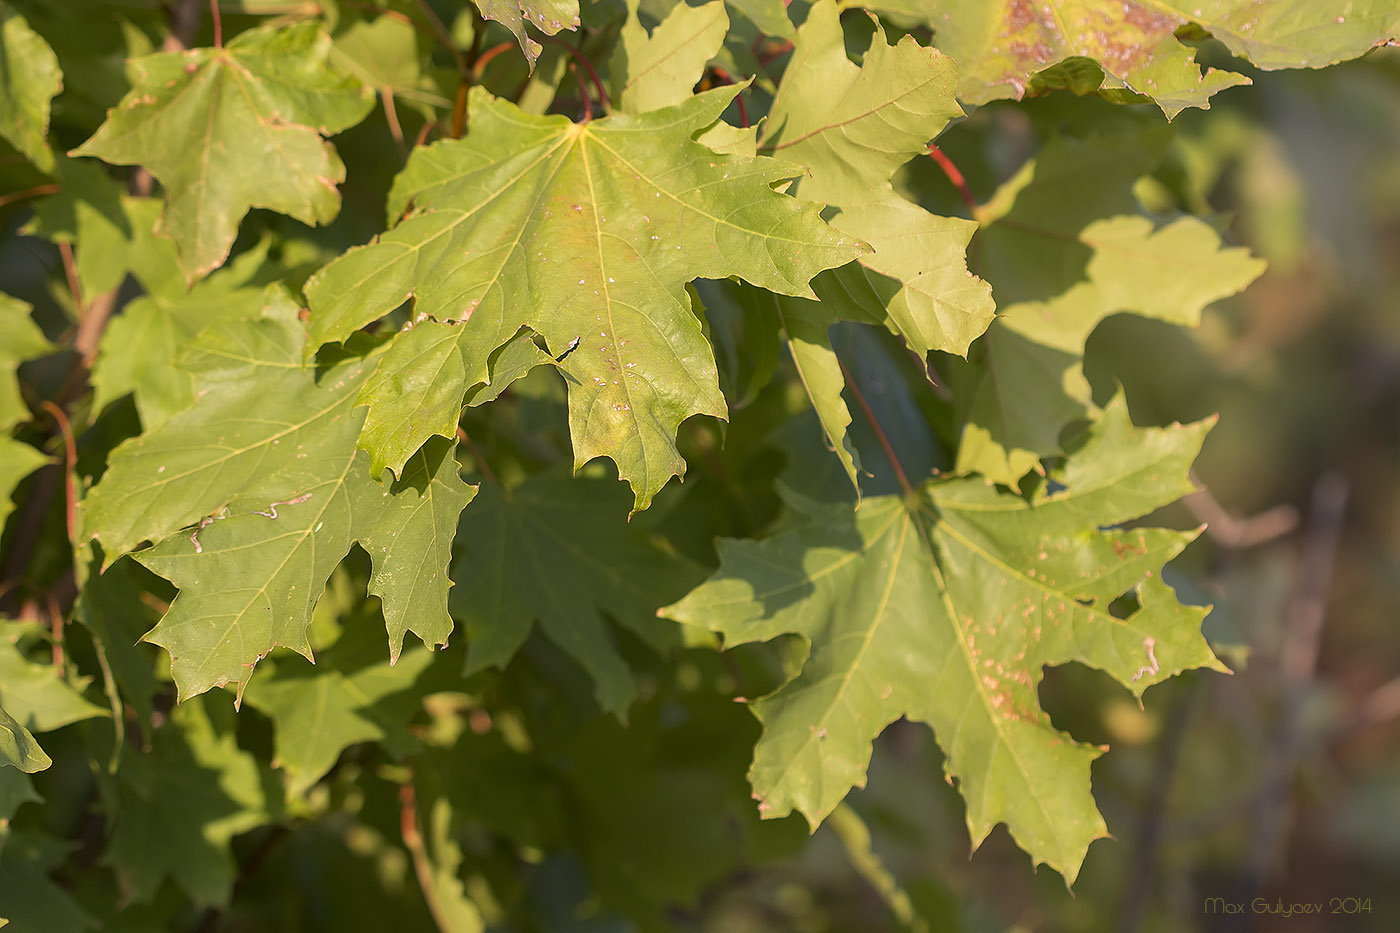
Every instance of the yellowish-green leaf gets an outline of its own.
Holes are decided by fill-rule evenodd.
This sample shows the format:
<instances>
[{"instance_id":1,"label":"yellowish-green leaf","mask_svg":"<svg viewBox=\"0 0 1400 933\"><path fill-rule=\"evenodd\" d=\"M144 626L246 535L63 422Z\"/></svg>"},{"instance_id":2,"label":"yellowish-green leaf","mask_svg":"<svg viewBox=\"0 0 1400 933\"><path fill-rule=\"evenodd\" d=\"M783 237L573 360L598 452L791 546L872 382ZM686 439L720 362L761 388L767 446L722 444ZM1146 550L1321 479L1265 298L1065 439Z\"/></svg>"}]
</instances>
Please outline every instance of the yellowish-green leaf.
<instances>
[{"instance_id":1,"label":"yellowish-green leaf","mask_svg":"<svg viewBox=\"0 0 1400 933\"><path fill-rule=\"evenodd\" d=\"M490 380L489 356L526 326L540 336L555 357L573 348L560 365L569 382L569 414L576 466L600 455L610 457L633 488L638 510L673 476L684 475L685 464L674 443L678 424L694 414L726 415L712 354L684 288L693 279L735 276L786 295L813 296L807 284L814 274L854 259L867 247L820 222L817 205L799 203L771 188L801 170L771 159L718 154L692 138L714 123L738 89L723 88L690 98L680 105L636 116L621 114L579 125L558 116L531 117L479 88L472 90L469 135L416 150L390 195L391 213L413 206L409 216L371 245L346 253L309 283L312 346L344 338L413 297L416 325L392 340L381 365L398 372L423 367L404 378L436 406L390 447L373 445L374 462L398 471L404 457L434 433L449 432L469 388ZM366 432L403 416L371 398ZM414 333L431 319L438 322L433 338ZM455 340L455 355L437 341Z\"/></svg>"},{"instance_id":2,"label":"yellowish-green leaf","mask_svg":"<svg viewBox=\"0 0 1400 933\"><path fill-rule=\"evenodd\" d=\"M72 154L97 157L113 164L142 164L164 185L168 204L159 231L176 242L188 279L198 278L225 261L243 216L253 207L273 209L309 224L328 223L339 212L340 198L336 187L344 178L344 166L325 138L362 120L372 107L372 95L355 80L331 70L326 63L331 41L316 22L304 22L281 28L263 27L243 32L225 47L161 53L130 62L131 89L93 136Z\"/></svg>"}]
</instances>

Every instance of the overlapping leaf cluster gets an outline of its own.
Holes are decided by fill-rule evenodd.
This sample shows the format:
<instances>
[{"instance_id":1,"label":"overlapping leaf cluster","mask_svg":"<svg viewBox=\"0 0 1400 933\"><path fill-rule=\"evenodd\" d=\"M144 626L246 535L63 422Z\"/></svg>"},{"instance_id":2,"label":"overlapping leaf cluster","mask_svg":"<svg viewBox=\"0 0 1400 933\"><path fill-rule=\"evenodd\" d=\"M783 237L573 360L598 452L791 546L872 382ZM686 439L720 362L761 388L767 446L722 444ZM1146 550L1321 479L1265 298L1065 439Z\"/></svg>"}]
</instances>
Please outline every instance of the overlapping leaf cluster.
<instances>
[{"instance_id":1,"label":"overlapping leaf cluster","mask_svg":"<svg viewBox=\"0 0 1400 933\"><path fill-rule=\"evenodd\" d=\"M305 9L253 2L197 33L198 3L169 3L172 15L0 0L0 207L18 205L66 273L54 291L22 283L0 298L0 524L6 525L0 702L0 913L20 930L179 923L214 907L260 923L234 839L295 837L283 868L302 858L377 877L366 891L416 879L432 922L449 929L548 922L529 886L561 872L604 897L605 910L653 925L735 866L801 843L773 820L799 810L815 830L865 778L873 741L896 718L929 724L964 800L972 845L1003 823L1030 857L1074 879L1092 841L1108 832L1090 793L1089 764L1100 753L1055 729L1036 695L1045 668L1079 661L1137 693L1185 669L1221 667L1161 572L1192 535L1133 523L1182 495L1208 425L1135 428L1122 397L1096 394L1080 368L1091 332L1117 312L1186 325L1260 275L1261 262L1223 243L1211 220L1145 207L1139 197L1171 141L1160 114L1111 107L1149 100L1170 117L1247 78L1198 66L1186 42L1208 35L1261 68L1316 67L1356 56L1400 31L1389 5L1216 4L1204 12L1135 3L781 3L764 0L329 4ZM1049 93L1095 95L1093 126L1041 108L1022 164L960 218L914 166L951 126L987 127L1017 107L984 103ZM35 804L83 783L105 817L83 846L81 898L50 880L67 846ZM122 28L77 39L76 7Z\"/></svg>"}]
</instances>

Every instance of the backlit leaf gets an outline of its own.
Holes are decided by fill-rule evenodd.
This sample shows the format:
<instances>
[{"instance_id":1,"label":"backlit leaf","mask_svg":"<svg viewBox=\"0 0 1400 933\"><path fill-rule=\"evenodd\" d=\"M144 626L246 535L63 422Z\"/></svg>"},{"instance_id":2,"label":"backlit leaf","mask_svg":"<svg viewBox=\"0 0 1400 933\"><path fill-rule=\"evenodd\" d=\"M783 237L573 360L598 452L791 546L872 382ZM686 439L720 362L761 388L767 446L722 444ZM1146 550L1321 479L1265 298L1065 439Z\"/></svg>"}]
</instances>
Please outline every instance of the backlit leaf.
<instances>
[{"instance_id":1,"label":"backlit leaf","mask_svg":"<svg viewBox=\"0 0 1400 933\"><path fill-rule=\"evenodd\" d=\"M0 103L0 136L42 170L53 169L54 157L48 142L50 102L62 89L63 82L57 58L49 46L9 4L0 2Z\"/></svg>"},{"instance_id":2,"label":"backlit leaf","mask_svg":"<svg viewBox=\"0 0 1400 933\"><path fill-rule=\"evenodd\" d=\"M1059 733L1040 708L1036 690L1044 666L1075 661L1104 670L1135 693L1187 667L1220 667L1199 633L1203 611L1179 605L1159 571L1194 535L1156 528L1112 529L1193 489L1186 474L1208 427L1206 423L1163 430L1133 428L1121 401L1109 408L1088 442L1057 480L1064 488L1027 502L973 478L928 482L910 499L871 497L854 513L845 505L799 504L805 523L765 541L723 541L721 568L710 580L662 614L722 633L728 646L794 633L806 638L811 650L797 677L752 705L765 728L749 775L764 816L781 817L797 808L814 827L856 786L863 786L873 738L900 715L930 724L946 755L946 769L966 799L968 828L975 846L1001 821L1037 862L1045 862L1073 881L1090 842L1107 833L1089 792L1089 765L1100 753ZM1136 589L1141 607L1123 620L1109 613L1112 600Z\"/></svg>"},{"instance_id":3,"label":"backlit leaf","mask_svg":"<svg viewBox=\"0 0 1400 933\"><path fill-rule=\"evenodd\" d=\"M417 390L441 401L432 420L423 419L412 439L374 457L397 472L405 454L433 433L445 432L468 389L489 379L488 355L526 326L541 336L553 355L577 347L560 365L570 383L569 408L576 466L601 455L613 458L642 510L670 477L686 470L673 438L680 422L694 414L726 415L711 353L683 286L692 279L735 276L784 294L808 296L811 276L862 254L863 245L820 222L816 209L777 193L770 187L800 170L771 159L721 155L691 140L714 122L738 89L722 88L641 116L621 114L579 125L557 116L532 117L476 88L472 91L469 135L417 150L395 184L390 203L394 212L412 206L411 214L376 242L343 255L308 284L313 345L343 338L413 298L415 319L452 324L460 367L449 354L435 353ZM422 340L409 331L393 340L382 366L403 367L402 356L422 357ZM369 431L386 416L371 402Z\"/></svg>"},{"instance_id":4,"label":"backlit leaf","mask_svg":"<svg viewBox=\"0 0 1400 933\"><path fill-rule=\"evenodd\" d=\"M164 185L168 202L159 231L177 243L188 279L196 279L225 261L242 217L254 206L279 211L308 224L328 223L339 211L340 198L336 187L344 178L344 167L325 137L356 124L370 111L372 97L358 82L332 71L326 64L330 41L314 21L281 28L264 27L241 33L224 48L159 53L128 64L133 88L109 114L105 124L72 154L97 157L113 164L142 164Z\"/></svg>"}]
</instances>

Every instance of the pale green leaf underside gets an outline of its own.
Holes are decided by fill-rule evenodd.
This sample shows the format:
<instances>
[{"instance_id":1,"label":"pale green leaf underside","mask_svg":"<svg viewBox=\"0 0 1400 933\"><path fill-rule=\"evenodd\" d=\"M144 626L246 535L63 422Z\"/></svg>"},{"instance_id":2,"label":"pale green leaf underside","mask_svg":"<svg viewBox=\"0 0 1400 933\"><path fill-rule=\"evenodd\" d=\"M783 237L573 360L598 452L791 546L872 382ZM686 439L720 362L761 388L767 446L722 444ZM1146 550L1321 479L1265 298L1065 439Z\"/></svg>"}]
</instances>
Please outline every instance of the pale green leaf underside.
<instances>
[{"instance_id":1,"label":"pale green leaf underside","mask_svg":"<svg viewBox=\"0 0 1400 933\"><path fill-rule=\"evenodd\" d=\"M165 187L168 202L159 230L177 243L188 279L198 278L225 260L243 216L253 207L273 209L309 224L327 223L338 213L340 200L336 187L344 178L344 167L331 145L322 138L360 122L372 107L372 96L355 81L330 70L326 63L331 41L314 21L281 28L262 27L241 33L223 49L204 48L152 55L129 63L133 88L109 114L94 136L73 152L117 164L143 164Z\"/></svg>"},{"instance_id":2,"label":"pale green leaf underside","mask_svg":"<svg viewBox=\"0 0 1400 933\"><path fill-rule=\"evenodd\" d=\"M375 243L350 251L308 283L313 345L343 338L413 298L416 322L440 321L434 337L408 331L393 339L382 364L434 402L388 456L376 449L375 459L397 470L400 455L453 424L467 389L489 380L489 355L526 326L543 338L552 355L576 347L560 366L569 381L569 414L576 466L600 455L612 458L634 490L638 510L672 477L686 468L673 440L679 423L694 414L726 415L712 354L683 287L692 279L736 276L779 293L808 296L811 276L861 255L866 247L820 222L815 206L779 194L770 187L799 170L775 160L718 154L691 137L713 124L737 89L725 88L693 97L677 106L637 116L619 114L578 126L561 117L532 117L478 89L472 91L469 136L417 150L391 192L391 211L413 211ZM403 415L385 412L378 398L370 399L369 430ZM443 345L455 339L456 354Z\"/></svg>"},{"instance_id":3,"label":"pale green leaf underside","mask_svg":"<svg viewBox=\"0 0 1400 933\"><path fill-rule=\"evenodd\" d=\"M966 798L968 829L976 845L1001 821L1028 853L1074 879L1090 842L1106 833L1089 791L1089 765L1098 753L1057 732L1039 706L1036 690L1043 666L1076 661L1102 669L1137 693L1184 668L1218 665L1199 633L1203 611L1180 606L1157 573L1193 536L1160 529L1100 530L1144 513L1192 489L1186 473L1209 426L1136 430L1117 401L1061 479L1068 488L1028 503L973 478L927 483L912 511L896 497L868 498L854 514L847 507L826 507L796 529L763 542L723 541L721 569L710 580L662 614L721 632L729 646L795 632L807 638L812 650L797 678L753 705L765 728L749 775L764 815L778 818L797 808L816 826L865 775L871 740L901 715L929 723L947 755L946 769ZM1136 587L1142 608L1123 621L1108 614L1111 601Z\"/></svg>"},{"instance_id":4,"label":"pale green leaf underside","mask_svg":"<svg viewBox=\"0 0 1400 933\"><path fill-rule=\"evenodd\" d=\"M1104 88L1126 88L1153 99L1170 119L1186 107L1208 107L1211 95L1227 87L1249 83L1249 78L1227 71L1199 67L1193 50L1175 37L1176 31L1192 23L1205 30L1234 53L1264 69L1318 68L1356 57L1400 33L1400 13L1392 0L1362 0L1341 5L1302 0L1053 0L1029 4L1020 0L961 0L929 7L902 1L864 3L872 9L895 9L921 18L936 29L936 42L963 67L958 93L964 99L978 104L1003 97L1021 97L1037 72L1078 55L1095 61L1104 69Z\"/></svg>"}]
</instances>

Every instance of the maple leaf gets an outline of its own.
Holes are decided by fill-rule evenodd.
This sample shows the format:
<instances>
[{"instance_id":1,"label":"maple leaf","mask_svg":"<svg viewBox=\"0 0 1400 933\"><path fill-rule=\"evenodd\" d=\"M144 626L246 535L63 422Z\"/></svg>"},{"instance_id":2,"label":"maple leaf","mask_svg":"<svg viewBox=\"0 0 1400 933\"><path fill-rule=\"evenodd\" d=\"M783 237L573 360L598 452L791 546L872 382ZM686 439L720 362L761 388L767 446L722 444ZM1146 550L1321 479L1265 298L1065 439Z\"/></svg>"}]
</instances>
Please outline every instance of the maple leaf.
<instances>
[{"instance_id":1,"label":"maple leaf","mask_svg":"<svg viewBox=\"0 0 1400 933\"><path fill-rule=\"evenodd\" d=\"M58 160L54 170L62 188L39 203L32 219L23 229L25 234L43 236L56 242L73 244L80 294L89 300L120 285L129 271L133 272L150 293L165 295L184 294L185 283L174 241L155 234L162 203L156 199L129 196L103 165L92 162L64 157Z\"/></svg>"},{"instance_id":2,"label":"maple leaf","mask_svg":"<svg viewBox=\"0 0 1400 933\"><path fill-rule=\"evenodd\" d=\"M826 334L830 325L840 320L882 324L901 336L923 357L933 348L961 355L988 326L994 311L988 286L967 272L965 250L977 225L961 219L936 216L896 195L889 180L899 165L926 151L927 144L962 112L953 96L957 70L950 58L906 36L891 47L877 21L872 43L860 67L848 60L837 4L825 0L813 6L798 34L797 47L759 138L759 152L778 152L806 166L809 174L795 184L798 193L841 209L830 224L872 245L874 252L845 267L819 275L812 285L821 303L784 299L776 302L793 355L828 439L854 484L858 466L855 452L845 436L851 417L839 393L844 380Z\"/></svg>"},{"instance_id":3,"label":"maple leaf","mask_svg":"<svg viewBox=\"0 0 1400 933\"><path fill-rule=\"evenodd\" d=\"M153 734L149 753L125 748L118 771L100 784L107 804L123 816L115 824L103 858L117 873L130 897L143 901L151 899L167 878L174 880L200 906L227 905L238 869L230 843L233 837L269 820L263 780L265 769L237 741L234 711L223 696L213 696L173 707L167 723Z\"/></svg>"},{"instance_id":4,"label":"maple leaf","mask_svg":"<svg viewBox=\"0 0 1400 933\"><path fill-rule=\"evenodd\" d=\"M625 521L625 498L614 485L600 479L572 479L547 475L536 476L506 493L497 485L487 485L461 524L465 545L452 569L451 613L465 628L469 644L468 675L489 666L505 667L538 622L542 632L585 668L595 682L598 701L605 710L623 716L637 691L634 677L615 646L603 613L661 648L669 642L655 621L656 608L683 593L700 577L691 562L662 550L637 526Z\"/></svg>"},{"instance_id":5,"label":"maple leaf","mask_svg":"<svg viewBox=\"0 0 1400 933\"><path fill-rule=\"evenodd\" d=\"M437 404L389 449L373 449L375 467L397 468L419 443L453 425L467 390L489 380L489 355L526 326L538 334L555 356L575 347L559 365L569 382L569 412L576 467L597 456L609 456L633 488L639 511L668 480L686 469L673 438L680 422L694 414L727 415L712 355L683 286L692 279L735 276L783 294L810 296L810 277L862 254L866 247L820 222L815 204L802 204L771 189L801 170L775 160L716 153L691 138L714 123L738 89L727 86L643 115L621 114L579 125L559 116L533 117L477 88L472 90L468 136L416 150L391 191L390 212L413 211L375 243L346 253L309 282L311 346L342 339L413 297L416 320L438 320L441 340L455 339L455 352L416 385ZM408 370L424 351L410 328L392 341L380 366ZM376 399L367 399L369 431L386 418Z\"/></svg>"},{"instance_id":6,"label":"maple leaf","mask_svg":"<svg viewBox=\"0 0 1400 933\"><path fill-rule=\"evenodd\" d=\"M108 716L109 712L86 699L79 690L87 684L86 679L77 681L78 689L63 680L56 678L52 666L29 661L22 646L39 638L37 627L30 624L5 621L5 638L0 638L0 704L15 720L32 732L48 732L82 720Z\"/></svg>"},{"instance_id":7,"label":"maple leaf","mask_svg":"<svg viewBox=\"0 0 1400 933\"><path fill-rule=\"evenodd\" d=\"M52 761L27 728L0 706L0 767L8 766L16 768L23 772L30 773L44 770L51 766ZM8 816L0 816L2 820Z\"/></svg>"},{"instance_id":8,"label":"maple leaf","mask_svg":"<svg viewBox=\"0 0 1400 933\"><path fill-rule=\"evenodd\" d=\"M1039 706L1036 690L1044 666L1076 661L1105 671L1135 693L1188 667L1222 668L1199 633L1204 610L1180 606L1158 573L1195 535L1154 528L1112 529L1192 490L1186 474L1210 424L1162 429L1135 429L1121 399L1110 406L1082 449L1055 478L1057 491L1029 500L1002 493L975 477L929 481L909 497L869 497L854 514L846 504L794 503L807 521L767 541L722 541L720 569L710 580L660 614L720 632L730 646L796 632L807 640L811 651L796 678L752 705L764 728L749 776L764 815L778 818L798 808L815 827L854 786L864 786L871 740L900 715L931 724L946 755L946 770L967 801L967 823L974 847L1001 821L1037 862L1046 862L1073 881L1091 840L1107 834L1089 789L1089 764L1100 753L1057 732ZM1110 602L1136 589L1141 607L1122 620L1109 612Z\"/></svg>"},{"instance_id":9,"label":"maple leaf","mask_svg":"<svg viewBox=\"0 0 1400 933\"><path fill-rule=\"evenodd\" d=\"M409 689L435 656L424 649L406 651L392 666L384 661L380 640L373 635L374 612L353 613L336 641L318 654L314 668L297 662L279 663L250 684L244 700L270 717L276 734L274 764L288 775L287 794L293 798L303 794L332 768L342 751L356 743L378 741L392 748L409 743L408 720L422 703Z\"/></svg>"},{"instance_id":10,"label":"maple leaf","mask_svg":"<svg viewBox=\"0 0 1400 933\"><path fill-rule=\"evenodd\" d=\"M0 109L0 135L41 170L50 171L54 165L54 156L47 139L50 119L50 101L62 90L63 82L57 57L42 37L31 28L25 19L5 3L0 2L0 99L5 103Z\"/></svg>"},{"instance_id":11,"label":"maple leaf","mask_svg":"<svg viewBox=\"0 0 1400 933\"><path fill-rule=\"evenodd\" d=\"M529 37L525 29L526 22L544 34L552 36L565 29L577 29L580 23L578 0L473 0L483 18L501 23L515 36L532 69L541 51L541 45Z\"/></svg>"},{"instance_id":12,"label":"maple leaf","mask_svg":"<svg viewBox=\"0 0 1400 933\"><path fill-rule=\"evenodd\" d=\"M936 15L915 0L872 0L861 5L922 21L935 28L938 45L962 65L959 97L976 104L1007 97L1020 98L1035 85L1038 72L1078 56L1096 61L1103 71L1080 90L1126 89L1154 100L1170 120L1187 107L1208 108L1211 95L1230 86L1252 83L1245 75L1209 68L1202 72L1193 50L1177 37L1182 29L1207 32L1237 55L1264 69L1318 68L1356 57L1400 34L1400 16L1393 2L1378 0L1347 5L1343 16L1334 5L1273 0L1203 4L1189 0L1055 0L1033 3L1022 0L958 0L938 6Z\"/></svg>"},{"instance_id":13,"label":"maple leaf","mask_svg":"<svg viewBox=\"0 0 1400 933\"><path fill-rule=\"evenodd\" d=\"M109 561L147 539L160 543L135 555L137 561L182 589L163 618L144 638L171 651L173 676L184 698L225 683L236 683L240 697L258 660L279 644L310 656L305 627L326 579L357 540L370 554L374 566L369 590L383 601L391 660L397 659L406 632L413 631L430 644L445 644L452 627L446 608L448 559L457 518L474 492L457 477L456 463L445 442L420 448L394 483L381 485L370 476L368 457L354 448L364 413L352 407L368 368L356 357L328 369L319 382L303 360L302 334L294 306L275 296L264 318L214 326L191 347L182 361L196 376L196 404L115 450L107 473L84 501L85 528L102 543Z\"/></svg>"},{"instance_id":14,"label":"maple leaf","mask_svg":"<svg viewBox=\"0 0 1400 933\"><path fill-rule=\"evenodd\" d=\"M980 344L984 354L979 366L967 367L959 388L967 410L956 462L958 471L977 471L990 480L1012 486L1043 457L1060 451L1060 433L1067 425L1096 411L1081 365L1086 341L1099 322L1113 313L1128 312L1185 326L1195 326L1205 305L1239 292L1262 273L1265 264L1241 248L1223 248L1219 237L1205 222L1185 216L1158 227L1144 215L1132 191L1132 182L1155 166L1169 137L1156 127L1109 137L1054 140L999 189L978 214L984 225L978 240L978 259L997 296L1000 314Z\"/></svg>"},{"instance_id":15,"label":"maple leaf","mask_svg":"<svg viewBox=\"0 0 1400 933\"><path fill-rule=\"evenodd\" d=\"M628 0L628 11L611 64L614 86L613 105L626 113L641 113L680 103L690 96L707 63L721 48L729 27L724 0L715 0L696 8L679 3L650 34L642 25L637 14L639 0Z\"/></svg>"},{"instance_id":16,"label":"maple leaf","mask_svg":"<svg viewBox=\"0 0 1400 933\"><path fill-rule=\"evenodd\" d=\"M28 420L30 415L21 395L16 371L20 363L52 352L53 348L30 316L31 305L0 292L0 433L6 433L18 423Z\"/></svg>"},{"instance_id":17,"label":"maple leaf","mask_svg":"<svg viewBox=\"0 0 1400 933\"><path fill-rule=\"evenodd\" d=\"M142 164L164 185L168 202L158 231L177 243L188 280L196 279L225 261L243 216L253 207L273 209L309 224L328 223L339 212L340 198L336 187L344 178L344 167L325 137L359 123L372 107L372 95L355 80L332 71L326 63L331 41L314 21L279 28L263 27L241 33L225 47L160 53L131 61L128 68L133 88L111 112L95 134L71 154L97 157L113 164Z\"/></svg>"},{"instance_id":18,"label":"maple leaf","mask_svg":"<svg viewBox=\"0 0 1400 933\"><path fill-rule=\"evenodd\" d=\"M117 399L132 393L144 429L151 430L195 403L195 373L170 361L198 351L200 334L217 324L262 317L269 300L269 291L252 280L266 272L267 246L265 242L245 252L187 290L171 245L164 261L142 263L146 268L137 274L147 286L148 293L128 303L109 324L92 367L91 379L94 389L93 410L100 412ZM160 209L153 199L140 199L128 205L134 217L142 215L153 223ZM146 244L170 244L167 239L144 236Z\"/></svg>"}]
</instances>

